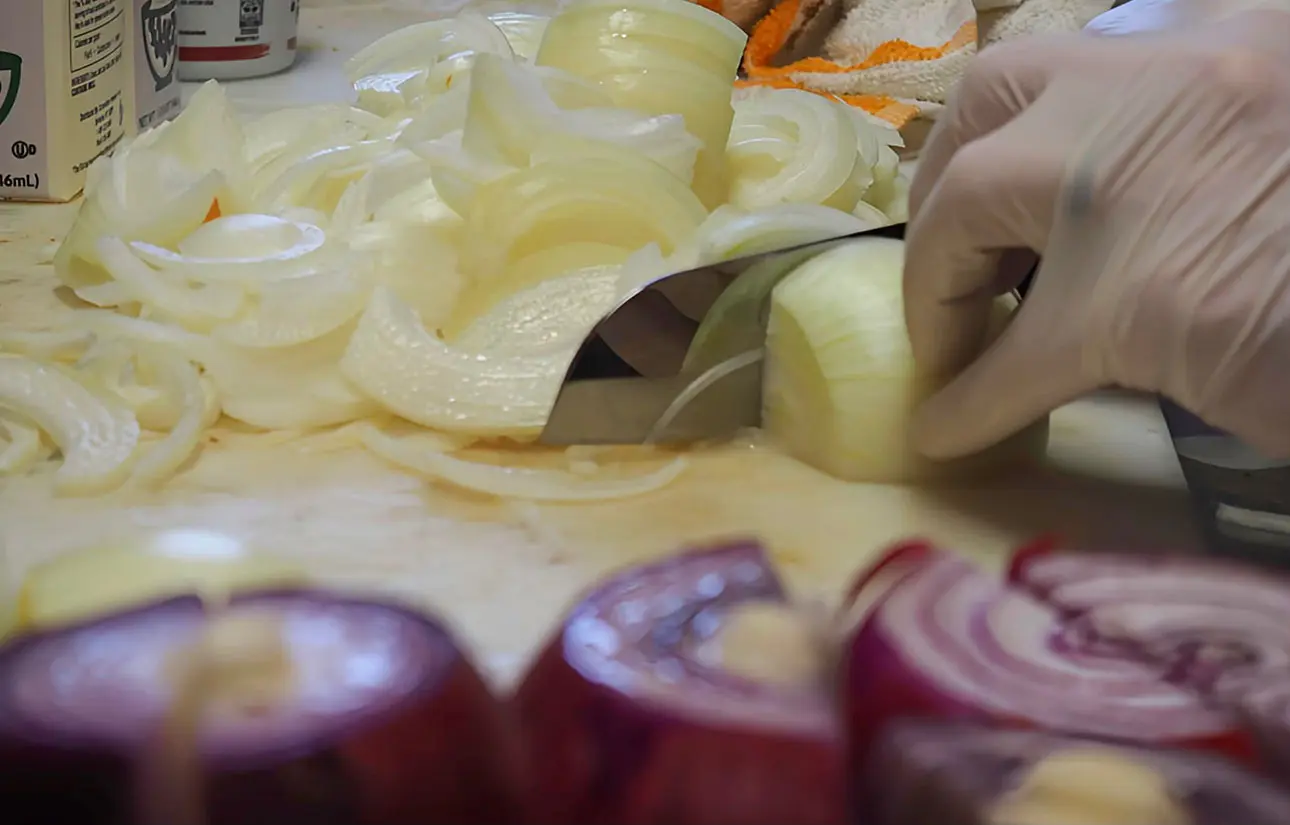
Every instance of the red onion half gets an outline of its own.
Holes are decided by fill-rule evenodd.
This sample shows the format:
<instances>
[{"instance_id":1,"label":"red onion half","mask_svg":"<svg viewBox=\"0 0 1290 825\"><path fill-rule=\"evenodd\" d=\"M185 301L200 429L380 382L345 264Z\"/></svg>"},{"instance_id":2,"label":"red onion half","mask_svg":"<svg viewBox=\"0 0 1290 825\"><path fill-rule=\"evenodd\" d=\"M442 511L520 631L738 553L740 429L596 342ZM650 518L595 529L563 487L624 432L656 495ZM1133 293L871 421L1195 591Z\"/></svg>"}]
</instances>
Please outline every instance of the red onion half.
<instances>
[{"instance_id":1,"label":"red onion half","mask_svg":"<svg viewBox=\"0 0 1290 825\"><path fill-rule=\"evenodd\" d=\"M1290 821L1290 794L1225 760L1182 751L1132 747L1035 731L991 729L974 725L909 720L889 727L877 745L871 770L861 779L861 796L866 825L989 825L1000 801L1024 785L1035 766L1048 757L1079 753L1086 769L1088 758L1103 755L1142 766L1160 776L1171 807L1180 810L1191 825L1284 825ZM1124 787L1088 785L1086 773L1083 784L1071 776L1077 793L1093 796L1093 803L1142 801L1142 795ZM1049 790L1049 801L1060 805L1071 800ZM1117 769L1114 763L1106 769L1112 773Z\"/></svg>"},{"instance_id":2,"label":"red onion half","mask_svg":"<svg viewBox=\"0 0 1290 825\"><path fill-rule=\"evenodd\" d=\"M878 565L881 575L866 574L854 595L864 601L881 584L883 589L852 637L843 667L845 712L859 763L863 764L869 747L886 723L905 717L977 719L1004 725L1041 728L1125 740L1209 748L1248 758L1250 744L1228 715L1206 707L1190 690L1163 681L1157 667L1097 644L1064 624L1058 612L952 555L921 543L897 547Z\"/></svg>"},{"instance_id":3,"label":"red onion half","mask_svg":"<svg viewBox=\"0 0 1290 825\"><path fill-rule=\"evenodd\" d=\"M215 614L194 597L173 599L18 640L0 651L0 799L7 825L35 823L201 825L412 825L416 823L495 823L518 821L518 753L506 731L501 708L443 626L405 608L311 590L243 595Z\"/></svg>"},{"instance_id":4,"label":"red onion half","mask_svg":"<svg viewBox=\"0 0 1290 825\"><path fill-rule=\"evenodd\" d=\"M516 698L533 786L533 821L557 825L783 825L788 822L827 825L846 822L846 750L828 676L800 683L758 681L703 662L699 649L720 635L741 609L771 604L788 608L784 591L762 548L754 543L739 543L684 555L622 573L599 586L577 605L524 679Z\"/></svg>"},{"instance_id":5,"label":"red onion half","mask_svg":"<svg viewBox=\"0 0 1290 825\"><path fill-rule=\"evenodd\" d=\"M1194 558L1063 552L1050 542L1025 548L1015 554L1008 570L1008 580L1068 615L1068 621L1092 637L1129 648L1145 659L1159 663L1170 681L1193 688L1220 700L1235 701L1245 689L1269 674L1290 670L1290 581L1283 576L1223 562Z\"/></svg>"}]
</instances>

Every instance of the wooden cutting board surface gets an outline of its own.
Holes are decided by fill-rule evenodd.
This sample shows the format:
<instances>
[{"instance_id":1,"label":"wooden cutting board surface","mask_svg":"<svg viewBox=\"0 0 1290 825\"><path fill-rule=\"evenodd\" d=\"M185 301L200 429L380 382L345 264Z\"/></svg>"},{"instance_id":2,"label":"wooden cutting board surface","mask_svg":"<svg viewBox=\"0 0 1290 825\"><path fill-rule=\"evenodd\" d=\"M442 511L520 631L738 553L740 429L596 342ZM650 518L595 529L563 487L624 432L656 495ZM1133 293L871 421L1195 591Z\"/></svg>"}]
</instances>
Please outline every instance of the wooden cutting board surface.
<instances>
[{"instance_id":1,"label":"wooden cutting board surface","mask_svg":"<svg viewBox=\"0 0 1290 825\"><path fill-rule=\"evenodd\" d=\"M1143 546L1189 552L1199 548L1180 473L1155 405L1127 395L1105 394L1072 405L1054 414L1048 468L977 488L939 491L837 482L768 450L726 448L691 454L689 470L673 486L633 499L585 505L541 505L498 502L407 475L369 455L342 434L252 434L224 424L212 431L197 461L160 492L89 499L52 498L46 474L0 482L0 545L10 588L30 565L77 547L133 532L179 526L216 528L306 564L317 580L392 593L448 616L495 679L509 683L578 592L607 570L720 536L759 536L769 545L791 584L801 592L833 600L856 569L892 540L917 535L933 538L987 563L997 563L1011 546L1038 533L1055 531L1091 547ZM68 308L47 263L73 215L74 207L0 204L0 328L54 328ZM249 108L341 98L338 59L382 32L418 19L422 12L366 6L360 26L354 8L306 9L302 20L303 62L292 74L232 86L233 96Z\"/></svg>"}]
</instances>

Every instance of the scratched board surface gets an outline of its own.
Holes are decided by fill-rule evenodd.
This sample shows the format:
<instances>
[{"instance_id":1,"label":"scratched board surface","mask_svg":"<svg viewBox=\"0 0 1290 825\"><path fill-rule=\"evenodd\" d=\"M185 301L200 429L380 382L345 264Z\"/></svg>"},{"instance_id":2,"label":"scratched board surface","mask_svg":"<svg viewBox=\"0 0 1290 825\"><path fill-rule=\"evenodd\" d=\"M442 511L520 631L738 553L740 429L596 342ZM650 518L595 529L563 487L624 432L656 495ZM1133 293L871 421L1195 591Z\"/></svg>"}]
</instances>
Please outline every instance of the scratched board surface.
<instances>
[{"instance_id":1,"label":"scratched board surface","mask_svg":"<svg viewBox=\"0 0 1290 825\"><path fill-rule=\"evenodd\" d=\"M10 586L33 564L104 537L171 526L215 527L307 564L316 578L335 584L395 594L448 616L494 678L509 683L575 595L606 571L704 540L733 535L762 536L798 592L832 600L855 569L891 540L917 534L937 539L989 564L1012 545L1037 533L1056 530L1087 546L1143 546L1187 552L1197 547L1181 476L1155 405L1126 395L1104 395L1072 405L1054 415L1048 468L972 489L935 491L837 482L771 451L731 447L694 453L685 476L666 489L639 498L591 505L539 505L494 501L410 476L367 454L343 434L256 434L224 424L210 433L199 457L162 491L88 499L52 498L46 475L0 482L0 546ZM294 103L346 99L341 59L380 34L434 14L431 5L306 7L301 19L302 58L295 71L271 78L230 84L231 96L248 112ZM71 309L57 291L48 262L76 207L0 205L0 326L32 329L55 328Z\"/></svg>"}]
</instances>

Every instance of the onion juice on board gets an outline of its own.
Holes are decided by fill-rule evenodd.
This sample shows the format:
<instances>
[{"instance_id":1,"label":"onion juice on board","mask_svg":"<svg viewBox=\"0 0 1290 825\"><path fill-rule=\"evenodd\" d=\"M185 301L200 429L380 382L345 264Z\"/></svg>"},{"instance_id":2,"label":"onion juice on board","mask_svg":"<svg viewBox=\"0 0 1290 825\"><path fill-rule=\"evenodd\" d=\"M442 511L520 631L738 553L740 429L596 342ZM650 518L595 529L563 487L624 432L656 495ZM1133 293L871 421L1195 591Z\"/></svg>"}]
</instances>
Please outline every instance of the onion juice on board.
<instances>
[{"instance_id":1,"label":"onion juice on board","mask_svg":"<svg viewBox=\"0 0 1290 825\"><path fill-rule=\"evenodd\" d=\"M290 68L296 59L299 0L178 0L179 42L179 77L186 81L247 79L279 72Z\"/></svg>"}]
</instances>

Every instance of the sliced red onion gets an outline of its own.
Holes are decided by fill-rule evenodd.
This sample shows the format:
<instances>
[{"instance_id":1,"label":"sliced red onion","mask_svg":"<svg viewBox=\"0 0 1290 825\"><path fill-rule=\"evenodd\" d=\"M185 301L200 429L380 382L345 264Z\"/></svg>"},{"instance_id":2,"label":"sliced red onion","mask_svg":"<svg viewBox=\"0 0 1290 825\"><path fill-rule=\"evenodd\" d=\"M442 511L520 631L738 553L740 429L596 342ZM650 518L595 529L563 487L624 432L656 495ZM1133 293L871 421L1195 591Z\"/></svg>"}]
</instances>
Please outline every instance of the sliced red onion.
<instances>
[{"instance_id":1,"label":"sliced red onion","mask_svg":"<svg viewBox=\"0 0 1290 825\"><path fill-rule=\"evenodd\" d=\"M1046 757L1091 748L1111 748L1110 755L1142 765L1162 776L1168 795L1185 813L1191 825L1284 825L1290 821L1290 796L1266 780L1253 775L1226 760L1180 751L1135 747L1033 731L992 729L975 725L908 720L893 726L882 736L870 769L862 779L860 795L867 825L907 825L925 823L940 825L991 825L990 812L1004 796L1023 785L1030 770Z\"/></svg>"},{"instance_id":2,"label":"sliced red onion","mask_svg":"<svg viewBox=\"0 0 1290 825\"><path fill-rule=\"evenodd\" d=\"M701 662L695 651L721 631L734 610L765 603L787 605L784 590L760 545L740 543L687 554L623 573L603 583L574 608L521 684L516 699L533 785L534 822L558 825L770 825L846 823L846 755L831 688L823 682L767 684Z\"/></svg>"},{"instance_id":3,"label":"sliced red onion","mask_svg":"<svg viewBox=\"0 0 1290 825\"><path fill-rule=\"evenodd\" d=\"M1009 567L1009 581L1026 589L1083 625L1086 633L1110 643L1130 647L1149 660L1160 663L1170 680L1223 700L1234 700L1246 687L1259 681L1264 674L1290 670L1290 580L1278 575L1228 563L1197 558L1064 552L1049 543L1019 550Z\"/></svg>"},{"instance_id":4,"label":"sliced red onion","mask_svg":"<svg viewBox=\"0 0 1290 825\"><path fill-rule=\"evenodd\" d=\"M1262 756L1270 772L1284 784L1290 784L1290 671L1265 673L1258 682L1247 685L1240 698L1238 705L1241 716L1258 745Z\"/></svg>"},{"instance_id":5,"label":"sliced red onion","mask_svg":"<svg viewBox=\"0 0 1290 825\"><path fill-rule=\"evenodd\" d=\"M844 666L844 701L857 758L863 762L876 735L892 720L909 716L987 720L1012 726L1037 727L1125 740L1218 749L1248 758L1249 743L1227 714L1207 708L1190 690L1162 681L1159 669L1135 658L1088 644L1085 635L1064 625L1059 614L1027 594L1013 589L955 556L927 547L903 546L882 562L887 586L853 636Z\"/></svg>"},{"instance_id":6,"label":"sliced red onion","mask_svg":"<svg viewBox=\"0 0 1290 825\"><path fill-rule=\"evenodd\" d=\"M404 608L320 592L284 591L242 596L214 617L196 597L174 599L22 639L0 651L0 793L7 823L201 823L205 825L407 823L499 823L518 819L518 751L504 728L502 710L442 625ZM187 671L184 657L199 648L215 621L252 615L271 623L285 664L271 691L234 696L213 688L215 671ZM191 717L177 715L190 697L179 675L185 672L201 674L207 702ZM262 665L248 664L228 677L249 680ZM176 750L176 731L191 745Z\"/></svg>"}]
</instances>

